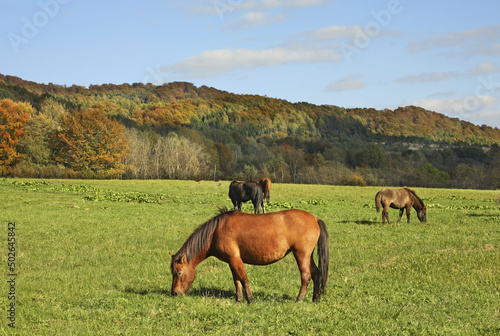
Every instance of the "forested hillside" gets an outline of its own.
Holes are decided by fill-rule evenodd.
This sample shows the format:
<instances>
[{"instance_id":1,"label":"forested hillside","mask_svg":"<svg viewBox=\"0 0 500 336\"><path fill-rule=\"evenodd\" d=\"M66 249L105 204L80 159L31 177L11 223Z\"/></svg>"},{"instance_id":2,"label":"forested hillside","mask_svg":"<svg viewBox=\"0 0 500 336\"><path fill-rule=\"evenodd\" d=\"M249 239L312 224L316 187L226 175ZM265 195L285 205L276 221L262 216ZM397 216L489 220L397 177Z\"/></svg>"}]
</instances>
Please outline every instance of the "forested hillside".
<instances>
[{"instance_id":1,"label":"forested hillside","mask_svg":"<svg viewBox=\"0 0 500 336\"><path fill-rule=\"evenodd\" d=\"M265 175L278 182L371 185L396 185L477 188L500 188L500 129L487 126L478 126L414 106L402 107L395 110L355 109L305 103L296 103L254 95L239 95L204 86L196 87L190 83L178 82L158 86L140 83L116 85L66 86L30 82L16 77L0 75L0 172L6 176L45 177L212 179L256 179Z\"/></svg>"}]
</instances>

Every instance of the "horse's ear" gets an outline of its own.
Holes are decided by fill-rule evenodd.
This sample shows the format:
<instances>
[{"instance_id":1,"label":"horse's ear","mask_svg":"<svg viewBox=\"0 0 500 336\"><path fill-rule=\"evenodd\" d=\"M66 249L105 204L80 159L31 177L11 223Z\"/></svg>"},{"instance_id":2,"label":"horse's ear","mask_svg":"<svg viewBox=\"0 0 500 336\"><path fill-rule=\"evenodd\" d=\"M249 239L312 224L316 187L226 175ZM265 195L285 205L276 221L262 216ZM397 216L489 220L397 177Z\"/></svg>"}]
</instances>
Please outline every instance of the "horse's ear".
<instances>
[{"instance_id":1,"label":"horse's ear","mask_svg":"<svg viewBox=\"0 0 500 336\"><path fill-rule=\"evenodd\" d=\"M170 251L169 253L172 258L174 257L174 253L173 255Z\"/></svg>"},{"instance_id":2,"label":"horse's ear","mask_svg":"<svg viewBox=\"0 0 500 336\"><path fill-rule=\"evenodd\" d=\"M181 258L181 262L179 263L183 264L186 264L187 262L187 258L185 254L183 254Z\"/></svg>"}]
</instances>

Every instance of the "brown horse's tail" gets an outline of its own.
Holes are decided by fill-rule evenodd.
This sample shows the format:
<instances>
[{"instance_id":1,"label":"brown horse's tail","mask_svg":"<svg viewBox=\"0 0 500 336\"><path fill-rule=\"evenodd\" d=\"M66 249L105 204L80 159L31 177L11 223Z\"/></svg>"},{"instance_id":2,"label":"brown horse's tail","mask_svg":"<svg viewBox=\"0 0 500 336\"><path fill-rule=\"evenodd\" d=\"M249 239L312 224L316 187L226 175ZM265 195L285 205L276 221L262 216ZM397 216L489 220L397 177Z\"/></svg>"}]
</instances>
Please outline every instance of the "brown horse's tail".
<instances>
[{"instance_id":1,"label":"brown horse's tail","mask_svg":"<svg viewBox=\"0 0 500 336\"><path fill-rule=\"evenodd\" d=\"M325 223L320 219L317 220L320 230L320 236L318 240L317 246L318 264L319 273L318 280L320 290L319 294L324 294L326 291L326 287L328 279L329 265L330 254L329 247L329 236L326 227Z\"/></svg>"},{"instance_id":2,"label":"brown horse's tail","mask_svg":"<svg viewBox=\"0 0 500 336\"><path fill-rule=\"evenodd\" d=\"M381 197L380 192L377 192L376 197L375 195L375 199L376 211L379 212L381 207Z\"/></svg>"}]
</instances>

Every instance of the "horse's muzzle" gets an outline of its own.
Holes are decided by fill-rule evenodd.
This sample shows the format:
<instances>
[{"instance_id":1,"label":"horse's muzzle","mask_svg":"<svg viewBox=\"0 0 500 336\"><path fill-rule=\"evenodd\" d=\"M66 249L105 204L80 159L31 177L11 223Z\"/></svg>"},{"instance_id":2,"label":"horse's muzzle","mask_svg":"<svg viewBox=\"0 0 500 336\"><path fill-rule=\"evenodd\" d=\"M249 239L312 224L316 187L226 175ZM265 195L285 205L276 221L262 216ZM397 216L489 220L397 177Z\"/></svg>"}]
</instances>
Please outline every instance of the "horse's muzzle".
<instances>
[{"instance_id":1,"label":"horse's muzzle","mask_svg":"<svg viewBox=\"0 0 500 336\"><path fill-rule=\"evenodd\" d=\"M183 296L184 294L184 293L177 290L172 290L171 292L172 296Z\"/></svg>"}]
</instances>

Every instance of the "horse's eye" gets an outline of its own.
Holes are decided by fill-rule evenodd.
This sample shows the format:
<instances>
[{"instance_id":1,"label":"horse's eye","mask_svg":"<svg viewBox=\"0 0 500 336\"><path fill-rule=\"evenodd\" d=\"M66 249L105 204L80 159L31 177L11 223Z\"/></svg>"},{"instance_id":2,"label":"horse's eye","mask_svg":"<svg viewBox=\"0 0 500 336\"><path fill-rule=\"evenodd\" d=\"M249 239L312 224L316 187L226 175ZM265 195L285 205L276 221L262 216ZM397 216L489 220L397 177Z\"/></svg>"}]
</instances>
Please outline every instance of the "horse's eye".
<instances>
[{"instance_id":1,"label":"horse's eye","mask_svg":"<svg viewBox=\"0 0 500 336\"><path fill-rule=\"evenodd\" d=\"M177 276L181 276L182 274L182 272L178 272L177 275Z\"/></svg>"}]
</instances>

